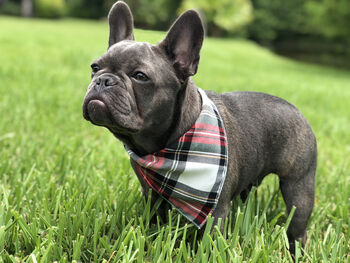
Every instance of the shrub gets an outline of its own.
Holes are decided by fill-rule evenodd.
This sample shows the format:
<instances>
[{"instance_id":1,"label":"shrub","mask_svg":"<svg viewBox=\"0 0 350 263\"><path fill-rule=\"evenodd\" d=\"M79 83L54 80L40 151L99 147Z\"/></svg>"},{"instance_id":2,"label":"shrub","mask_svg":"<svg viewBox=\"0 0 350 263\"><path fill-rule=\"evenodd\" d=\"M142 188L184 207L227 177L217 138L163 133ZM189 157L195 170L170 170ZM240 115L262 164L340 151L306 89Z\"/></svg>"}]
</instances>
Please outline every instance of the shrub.
<instances>
[{"instance_id":1,"label":"shrub","mask_svg":"<svg viewBox=\"0 0 350 263\"><path fill-rule=\"evenodd\" d=\"M197 9L203 12L208 23L209 29L208 27L209 34L220 35L221 32L225 32L232 34L240 34L244 33L246 26L251 22L253 17L252 15L253 11L251 1L249 0L219 0L215 1L207 0L183 0L180 11L183 11L192 8Z\"/></svg>"},{"instance_id":2,"label":"shrub","mask_svg":"<svg viewBox=\"0 0 350 263\"><path fill-rule=\"evenodd\" d=\"M8 1L10 2L0 3L0 14L14 15L19 16L21 13L21 8L19 3L18 2Z\"/></svg>"},{"instance_id":3,"label":"shrub","mask_svg":"<svg viewBox=\"0 0 350 263\"><path fill-rule=\"evenodd\" d=\"M50 18L57 18L61 17L66 14L65 13L66 9L66 5L64 0L35 0L34 5L35 11L35 15L39 17Z\"/></svg>"},{"instance_id":4,"label":"shrub","mask_svg":"<svg viewBox=\"0 0 350 263\"><path fill-rule=\"evenodd\" d=\"M104 0L88 0L90 1L82 0L67 0L67 14L70 16L74 17L98 19L102 17L105 17L108 11L105 7L106 7L106 4ZM113 3L110 3L109 9L111 7Z\"/></svg>"},{"instance_id":5,"label":"shrub","mask_svg":"<svg viewBox=\"0 0 350 263\"><path fill-rule=\"evenodd\" d=\"M153 1L145 0L128 0L124 1L129 5L133 13L135 25L138 27L155 29L166 30L169 26L177 17L176 11L180 5L181 1L157 0L151 0Z\"/></svg>"}]
</instances>

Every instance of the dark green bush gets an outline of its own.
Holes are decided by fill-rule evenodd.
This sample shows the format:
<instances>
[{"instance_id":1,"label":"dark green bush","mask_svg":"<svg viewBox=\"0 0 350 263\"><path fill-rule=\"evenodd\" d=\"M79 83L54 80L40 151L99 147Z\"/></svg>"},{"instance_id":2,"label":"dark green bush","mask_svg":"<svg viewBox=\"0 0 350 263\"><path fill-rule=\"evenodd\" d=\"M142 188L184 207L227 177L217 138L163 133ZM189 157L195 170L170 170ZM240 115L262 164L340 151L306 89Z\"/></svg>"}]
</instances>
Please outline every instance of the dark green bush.
<instances>
[{"instance_id":1,"label":"dark green bush","mask_svg":"<svg viewBox=\"0 0 350 263\"><path fill-rule=\"evenodd\" d=\"M65 15L66 7L66 5L65 0L34 0L34 5L35 15L39 17L50 18L57 18L61 17Z\"/></svg>"},{"instance_id":2,"label":"dark green bush","mask_svg":"<svg viewBox=\"0 0 350 263\"><path fill-rule=\"evenodd\" d=\"M267 43L277 40L286 36L290 36L303 35L309 33L309 18L304 7L305 0L282 1L276 0L252 0L254 10L253 12L254 20L248 28L249 34L251 38L260 42Z\"/></svg>"},{"instance_id":3,"label":"dark green bush","mask_svg":"<svg viewBox=\"0 0 350 263\"><path fill-rule=\"evenodd\" d=\"M135 25L138 27L144 28L159 29L163 30L167 29L172 22L176 19L177 15L177 11L182 1L157 0L126 0L125 2L129 5L133 13Z\"/></svg>"},{"instance_id":4,"label":"dark green bush","mask_svg":"<svg viewBox=\"0 0 350 263\"><path fill-rule=\"evenodd\" d=\"M320 1L312 0L308 0L305 5L306 9L310 16L310 25L314 32L319 34L327 38L344 38L350 40L350 0L318 0Z\"/></svg>"},{"instance_id":5,"label":"dark green bush","mask_svg":"<svg viewBox=\"0 0 350 263\"><path fill-rule=\"evenodd\" d=\"M20 3L15 1L9 1L2 4L0 4L0 14L4 14L11 15L19 16L21 14L21 10Z\"/></svg>"},{"instance_id":6,"label":"dark green bush","mask_svg":"<svg viewBox=\"0 0 350 263\"><path fill-rule=\"evenodd\" d=\"M252 0L254 11L254 20L248 28L248 34L251 39L271 46L280 53L307 60L329 64L340 65L340 66L349 64L350 49L348 48L350 44L350 2L347 0L296 0L290 1L268 0Z\"/></svg>"},{"instance_id":7,"label":"dark green bush","mask_svg":"<svg viewBox=\"0 0 350 263\"><path fill-rule=\"evenodd\" d=\"M200 10L205 16L206 21L208 24L208 34L220 36L225 35L240 35L244 34L246 29L247 25L251 23L253 18L253 12L252 7L251 0L218 0L214 1L210 0L183 0L180 10L183 11L192 8Z\"/></svg>"},{"instance_id":8,"label":"dark green bush","mask_svg":"<svg viewBox=\"0 0 350 263\"><path fill-rule=\"evenodd\" d=\"M111 2L109 8L110 8L115 1L93 0L66 0L67 4L67 14L70 16L74 17L87 18L98 19L107 15L108 9L107 11L105 2Z\"/></svg>"}]
</instances>

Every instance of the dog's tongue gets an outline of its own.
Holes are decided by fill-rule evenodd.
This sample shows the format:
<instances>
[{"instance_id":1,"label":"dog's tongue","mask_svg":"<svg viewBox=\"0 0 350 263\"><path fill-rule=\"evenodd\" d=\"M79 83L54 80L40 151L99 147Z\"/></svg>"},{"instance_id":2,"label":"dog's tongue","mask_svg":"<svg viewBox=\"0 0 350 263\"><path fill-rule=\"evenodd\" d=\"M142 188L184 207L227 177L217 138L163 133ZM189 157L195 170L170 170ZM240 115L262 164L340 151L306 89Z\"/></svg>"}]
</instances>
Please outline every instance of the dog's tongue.
<instances>
[{"instance_id":1,"label":"dog's tongue","mask_svg":"<svg viewBox=\"0 0 350 263\"><path fill-rule=\"evenodd\" d=\"M110 121L109 116L109 112L104 102L100 100L92 100L88 103L87 108L89 117L94 124L101 125L108 124Z\"/></svg>"}]
</instances>

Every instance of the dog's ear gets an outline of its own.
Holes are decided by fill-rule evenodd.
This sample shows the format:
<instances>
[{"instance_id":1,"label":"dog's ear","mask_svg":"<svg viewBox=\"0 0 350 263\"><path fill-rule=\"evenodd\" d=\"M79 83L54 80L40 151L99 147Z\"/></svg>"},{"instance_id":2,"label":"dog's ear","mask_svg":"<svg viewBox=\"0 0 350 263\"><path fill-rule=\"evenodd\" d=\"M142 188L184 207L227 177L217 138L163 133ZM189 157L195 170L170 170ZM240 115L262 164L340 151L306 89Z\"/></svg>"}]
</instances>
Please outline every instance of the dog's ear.
<instances>
[{"instance_id":1,"label":"dog's ear","mask_svg":"<svg viewBox=\"0 0 350 263\"><path fill-rule=\"evenodd\" d=\"M159 45L165 49L168 57L171 61L179 78L184 80L190 76L194 75L197 71L200 55L200 51L204 36L204 29L199 14L193 10L188 10L179 17L173 24L164 40Z\"/></svg>"},{"instance_id":2,"label":"dog's ear","mask_svg":"<svg viewBox=\"0 0 350 263\"><path fill-rule=\"evenodd\" d=\"M114 44L120 41L125 40L134 40L133 31L133 17L131 12L128 6L125 2L119 1L114 4L109 12L108 17L109 24L110 28L109 43L108 49Z\"/></svg>"}]
</instances>

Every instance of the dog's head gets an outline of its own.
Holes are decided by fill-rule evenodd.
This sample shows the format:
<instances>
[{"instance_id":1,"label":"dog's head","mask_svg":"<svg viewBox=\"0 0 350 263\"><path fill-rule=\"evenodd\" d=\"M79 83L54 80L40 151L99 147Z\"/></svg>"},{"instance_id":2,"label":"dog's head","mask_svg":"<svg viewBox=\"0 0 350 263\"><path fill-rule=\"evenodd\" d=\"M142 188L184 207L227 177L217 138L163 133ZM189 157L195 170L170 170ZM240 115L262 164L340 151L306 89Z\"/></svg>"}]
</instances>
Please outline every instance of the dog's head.
<instances>
[{"instance_id":1,"label":"dog's head","mask_svg":"<svg viewBox=\"0 0 350 263\"><path fill-rule=\"evenodd\" d=\"M133 136L140 133L157 135L165 134L172 125L175 117L177 98L186 85L188 78L196 73L198 65L200 49L203 41L203 25L197 12L190 10L181 15L172 26L164 39L158 45L152 45L148 43L134 41L133 30L133 18L129 7L123 2L116 2L110 10L108 17L110 29L108 48L107 52L97 59L91 64L92 72L92 79L85 97L83 105L83 117L94 124L108 128L114 135L129 146L133 144Z\"/></svg>"}]
</instances>

